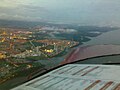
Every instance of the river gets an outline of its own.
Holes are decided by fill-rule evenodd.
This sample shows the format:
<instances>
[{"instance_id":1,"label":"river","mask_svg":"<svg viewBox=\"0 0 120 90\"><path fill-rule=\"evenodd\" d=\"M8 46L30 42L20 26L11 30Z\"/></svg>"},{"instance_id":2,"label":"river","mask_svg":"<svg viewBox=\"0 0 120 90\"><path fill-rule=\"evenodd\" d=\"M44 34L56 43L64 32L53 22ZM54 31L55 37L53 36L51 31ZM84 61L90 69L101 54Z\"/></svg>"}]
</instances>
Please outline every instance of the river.
<instances>
[{"instance_id":1,"label":"river","mask_svg":"<svg viewBox=\"0 0 120 90\"><path fill-rule=\"evenodd\" d=\"M110 31L102 34L97 37L95 37L91 38L91 40L87 42L83 42L85 43L81 46L92 45L107 44L120 45L120 30L112 30L114 31ZM118 61L120 57L120 55L116 55L118 56L110 56L104 57L104 60L102 56L100 59L100 57L96 59L97 58L95 58L88 60L87 60L82 63L101 63L105 62L103 63L110 62L118 62ZM59 57L55 57L49 60L40 60L39 62L44 65L47 67L45 68L50 68L60 64L65 58L67 56L66 55ZM68 54L70 52L69 50Z\"/></svg>"},{"instance_id":2,"label":"river","mask_svg":"<svg viewBox=\"0 0 120 90\"><path fill-rule=\"evenodd\" d=\"M97 37L93 37L90 41L84 43L83 45L91 45L104 44L118 44L119 46L120 42L120 30L115 30L108 32L104 33Z\"/></svg>"},{"instance_id":3,"label":"river","mask_svg":"<svg viewBox=\"0 0 120 90\"><path fill-rule=\"evenodd\" d=\"M84 43L83 46L90 45L94 45L105 44L120 45L120 30L115 30L113 31L112 31L104 33L97 37L92 38L90 41ZM105 63L120 63L120 55L115 55L117 56L109 56L103 57L93 58L80 62L81 64L83 63L86 64L84 63L89 64L98 64L102 63L100 64Z\"/></svg>"}]
</instances>

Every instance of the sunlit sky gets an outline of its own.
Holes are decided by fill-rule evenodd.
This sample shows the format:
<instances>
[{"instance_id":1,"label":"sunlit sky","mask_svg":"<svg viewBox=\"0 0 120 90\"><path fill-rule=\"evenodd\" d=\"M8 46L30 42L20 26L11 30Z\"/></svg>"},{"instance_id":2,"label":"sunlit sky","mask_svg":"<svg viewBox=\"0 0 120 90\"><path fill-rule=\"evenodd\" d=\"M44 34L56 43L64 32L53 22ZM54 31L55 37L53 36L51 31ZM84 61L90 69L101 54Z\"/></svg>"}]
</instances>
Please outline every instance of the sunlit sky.
<instances>
[{"instance_id":1,"label":"sunlit sky","mask_svg":"<svg viewBox=\"0 0 120 90\"><path fill-rule=\"evenodd\" d=\"M44 21L58 23L75 23L83 25L113 25L120 26L120 0L0 0L0 19L15 20L35 21Z\"/></svg>"}]
</instances>

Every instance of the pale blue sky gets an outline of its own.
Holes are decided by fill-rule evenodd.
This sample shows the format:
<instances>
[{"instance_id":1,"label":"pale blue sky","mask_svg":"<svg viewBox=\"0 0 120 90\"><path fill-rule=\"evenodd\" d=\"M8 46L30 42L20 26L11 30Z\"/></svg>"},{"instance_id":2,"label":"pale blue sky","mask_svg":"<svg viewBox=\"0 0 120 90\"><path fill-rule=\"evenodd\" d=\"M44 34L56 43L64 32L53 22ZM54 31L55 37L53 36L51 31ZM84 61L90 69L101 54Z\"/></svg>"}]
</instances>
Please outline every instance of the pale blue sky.
<instances>
[{"instance_id":1,"label":"pale blue sky","mask_svg":"<svg viewBox=\"0 0 120 90\"><path fill-rule=\"evenodd\" d=\"M17 20L37 21L44 21L58 23L75 23L83 25L111 25L120 26L120 0L0 0L0 19Z\"/></svg>"}]
</instances>

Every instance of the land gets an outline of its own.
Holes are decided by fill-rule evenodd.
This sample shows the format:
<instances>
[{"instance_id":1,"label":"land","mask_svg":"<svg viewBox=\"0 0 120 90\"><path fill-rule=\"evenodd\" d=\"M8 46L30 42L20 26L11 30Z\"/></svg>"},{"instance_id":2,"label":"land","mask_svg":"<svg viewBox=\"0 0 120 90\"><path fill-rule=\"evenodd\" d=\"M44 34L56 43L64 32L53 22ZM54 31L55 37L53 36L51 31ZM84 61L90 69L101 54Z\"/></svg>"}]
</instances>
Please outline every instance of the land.
<instances>
[{"instance_id":1,"label":"land","mask_svg":"<svg viewBox=\"0 0 120 90\"><path fill-rule=\"evenodd\" d=\"M41 73L47 69L46 67L47 63L45 64L38 63L38 61L47 61L51 60L56 57L61 57L67 53L72 48L81 45L85 42L89 41L91 37L95 37L100 35L109 31L118 29L119 28L111 27L113 28L108 27L104 27L84 26L73 25L63 24L56 24L46 23L30 22L10 21L0 21L1 25L0 23L0 69L1 73L0 74L0 83L1 85L6 83L15 78L22 76L22 77L26 77L30 76L30 78L33 78L38 72L33 73L35 72L33 71L40 71ZM21 73L19 72L28 72L26 73ZM26 79L22 80L24 81L28 80ZM55 65L51 66L54 67L54 66Z\"/></svg>"}]
</instances>

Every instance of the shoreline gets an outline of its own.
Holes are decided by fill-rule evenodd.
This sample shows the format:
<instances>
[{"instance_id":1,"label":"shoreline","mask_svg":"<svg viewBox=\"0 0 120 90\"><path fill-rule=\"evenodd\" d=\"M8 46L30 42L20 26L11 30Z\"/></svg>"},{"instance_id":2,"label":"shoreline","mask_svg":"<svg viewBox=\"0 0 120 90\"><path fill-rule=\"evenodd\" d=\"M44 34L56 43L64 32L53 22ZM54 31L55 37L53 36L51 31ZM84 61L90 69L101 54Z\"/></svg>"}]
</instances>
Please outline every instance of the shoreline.
<instances>
[{"instance_id":1,"label":"shoreline","mask_svg":"<svg viewBox=\"0 0 120 90\"><path fill-rule=\"evenodd\" d=\"M88 46L84 46L73 49L72 50L67 56L63 62L61 62L62 64L67 63L73 62L79 60L87 59L93 57L105 56L114 55L120 55L120 50L119 52L120 48L120 45L86 45Z\"/></svg>"}]
</instances>

